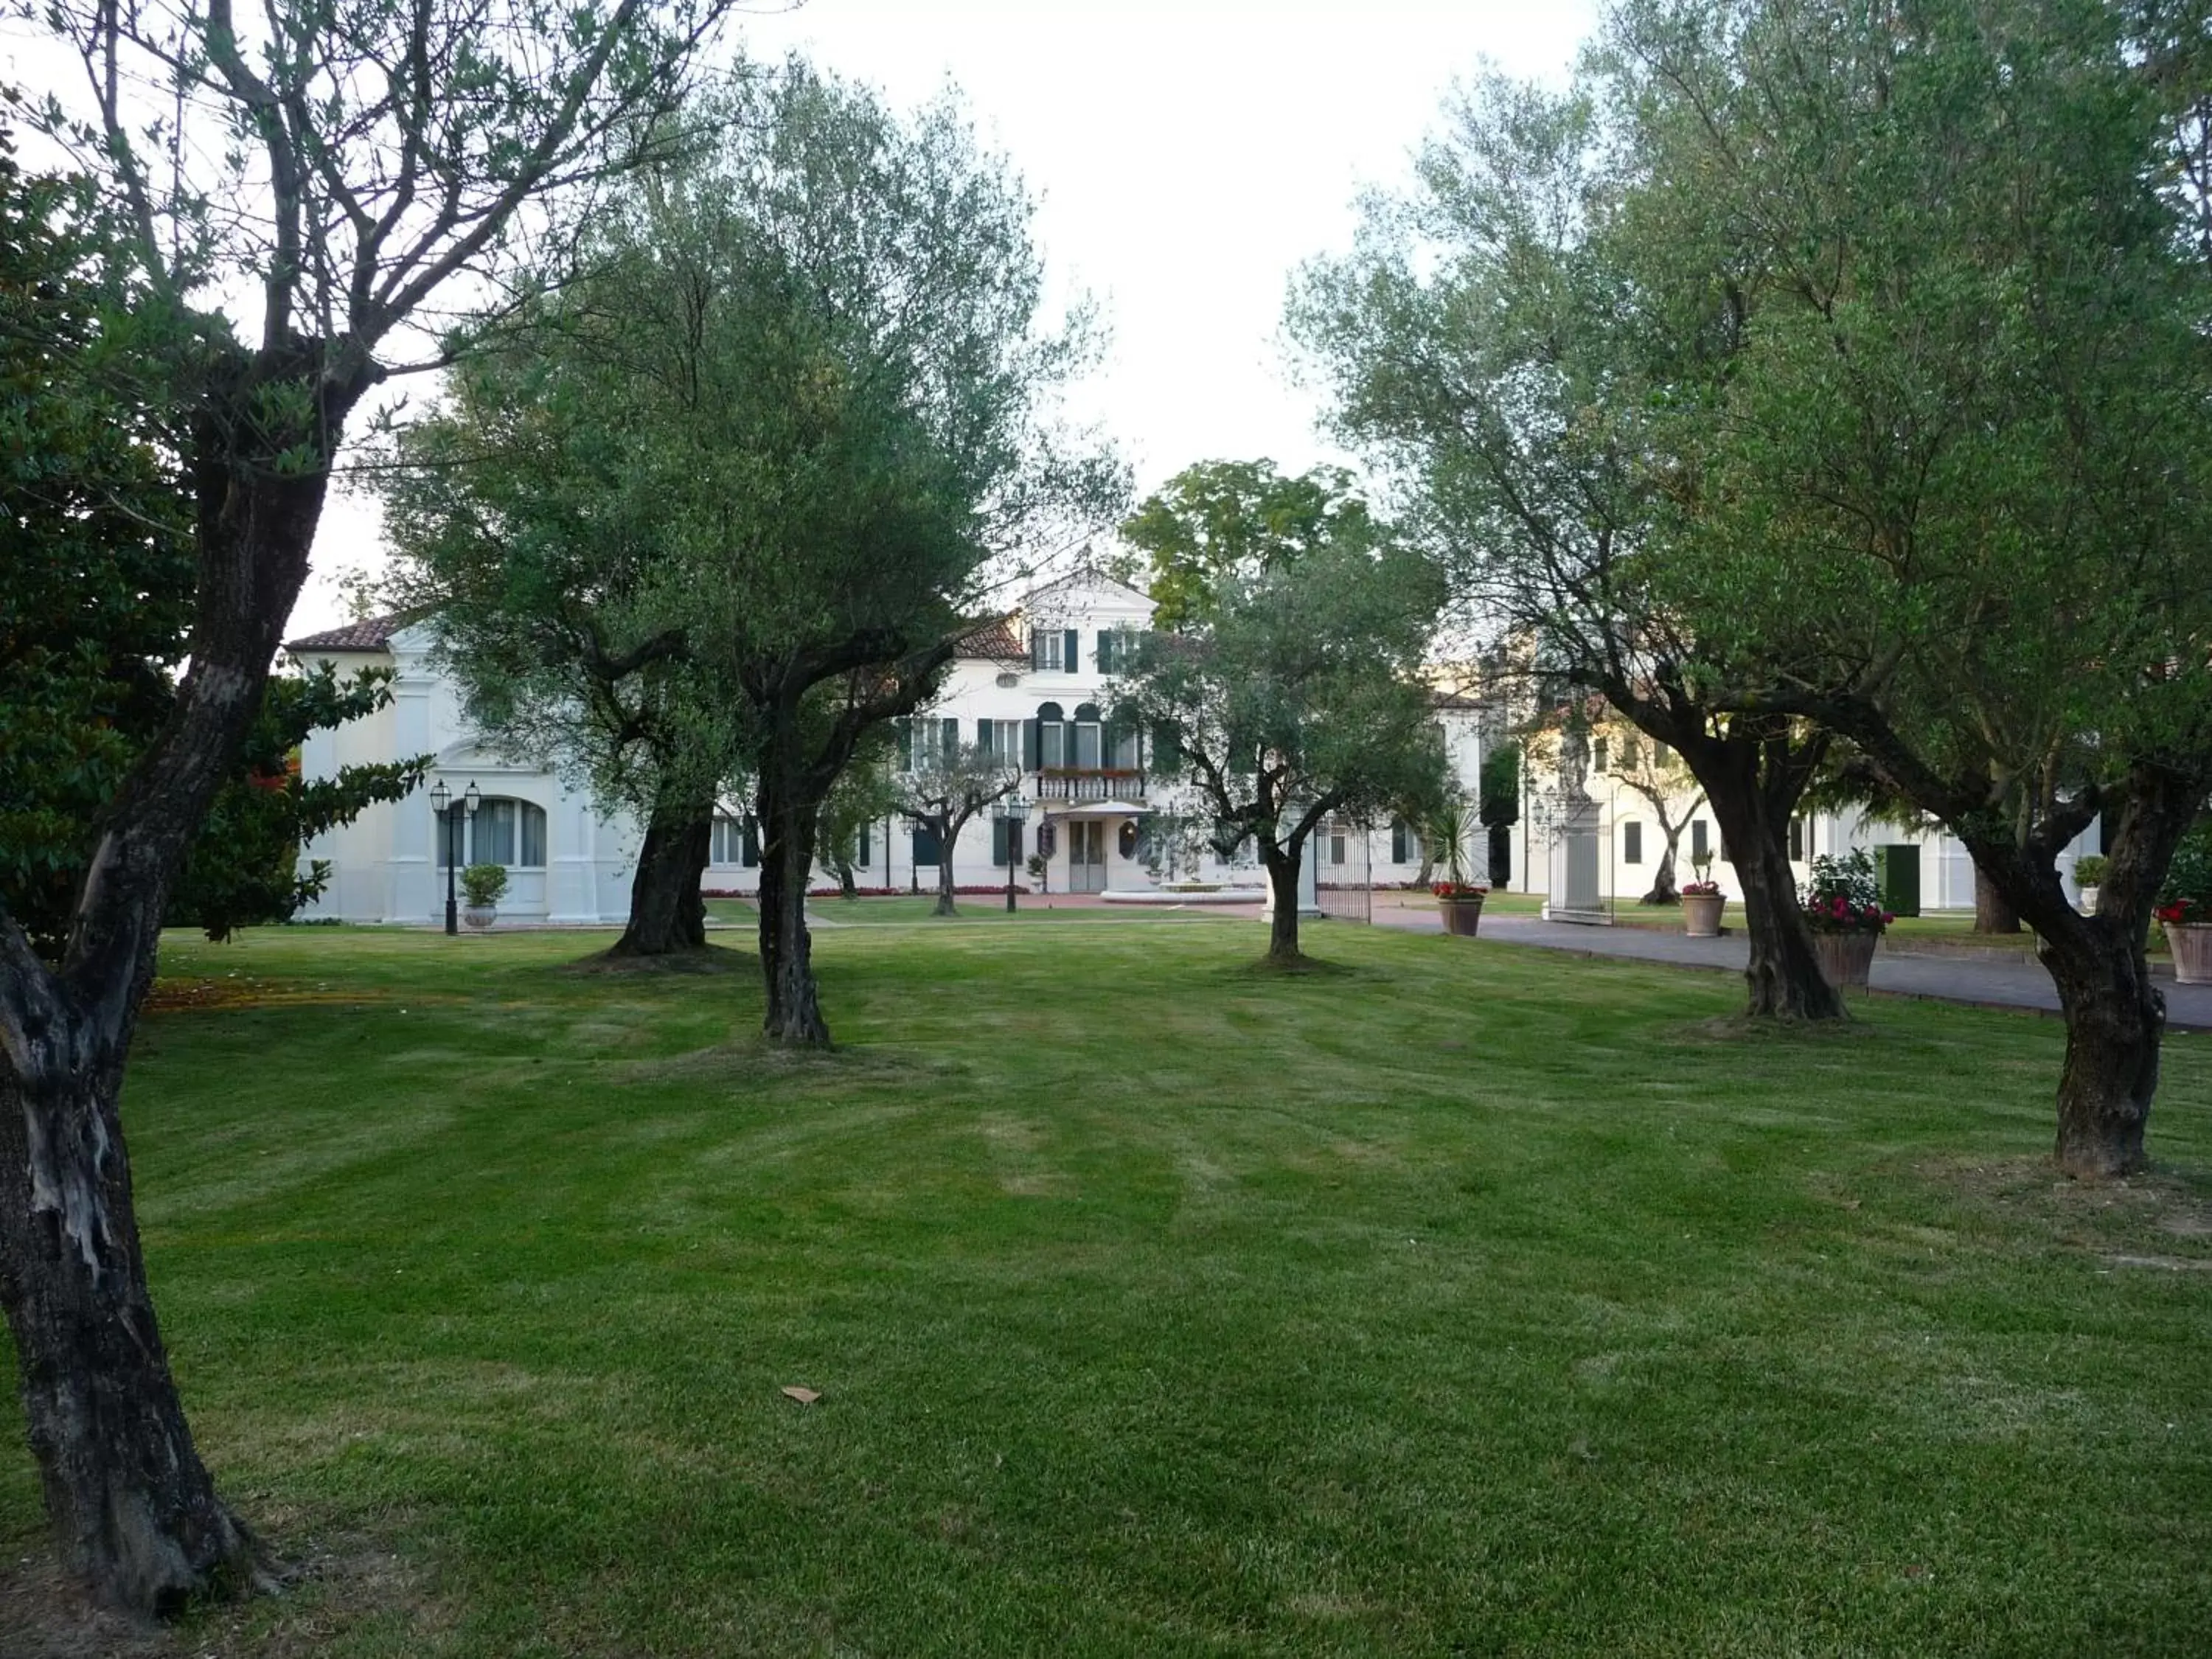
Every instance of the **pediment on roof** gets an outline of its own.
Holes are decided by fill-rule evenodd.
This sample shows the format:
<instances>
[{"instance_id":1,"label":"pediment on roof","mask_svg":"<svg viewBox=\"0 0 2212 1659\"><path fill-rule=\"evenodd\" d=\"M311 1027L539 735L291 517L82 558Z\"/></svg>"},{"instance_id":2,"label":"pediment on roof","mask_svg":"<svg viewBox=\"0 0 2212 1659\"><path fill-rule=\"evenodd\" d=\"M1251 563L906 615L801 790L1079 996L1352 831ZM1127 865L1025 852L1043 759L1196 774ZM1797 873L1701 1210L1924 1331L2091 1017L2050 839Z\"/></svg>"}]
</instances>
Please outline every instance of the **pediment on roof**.
<instances>
[{"instance_id":1,"label":"pediment on roof","mask_svg":"<svg viewBox=\"0 0 2212 1659\"><path fill-rule=\"evenodd\" d=\"M1103 616L1126 620L1149 620L1156 607L1153 600L1140 591L1094 569L1083 569L1036 587L1024 596L1022 610L1026 619L1048 626L1091 616Z\"/></svg>"}]
</instances>

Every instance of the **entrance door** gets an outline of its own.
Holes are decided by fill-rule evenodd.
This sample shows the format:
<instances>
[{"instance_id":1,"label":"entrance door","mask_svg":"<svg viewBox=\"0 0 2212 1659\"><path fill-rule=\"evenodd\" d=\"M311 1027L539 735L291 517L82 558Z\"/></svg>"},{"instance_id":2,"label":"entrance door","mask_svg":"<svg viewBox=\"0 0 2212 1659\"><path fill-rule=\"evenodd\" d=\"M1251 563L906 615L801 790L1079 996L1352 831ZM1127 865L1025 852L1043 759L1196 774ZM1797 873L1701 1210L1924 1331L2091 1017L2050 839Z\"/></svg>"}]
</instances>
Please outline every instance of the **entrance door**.
<instances>
[{"instance_id":1,"label":"entrance door","mask_svg":"<svg viewBox=\"0 0 2212 1659\"><path fill-rule=\"evenodd\" d=\"M1075 892L1103 892L1106 885L1106 838L1104 821L1097 819L1077 819L1069 823L1070 890Z\"/></svg>"}]
</instances>

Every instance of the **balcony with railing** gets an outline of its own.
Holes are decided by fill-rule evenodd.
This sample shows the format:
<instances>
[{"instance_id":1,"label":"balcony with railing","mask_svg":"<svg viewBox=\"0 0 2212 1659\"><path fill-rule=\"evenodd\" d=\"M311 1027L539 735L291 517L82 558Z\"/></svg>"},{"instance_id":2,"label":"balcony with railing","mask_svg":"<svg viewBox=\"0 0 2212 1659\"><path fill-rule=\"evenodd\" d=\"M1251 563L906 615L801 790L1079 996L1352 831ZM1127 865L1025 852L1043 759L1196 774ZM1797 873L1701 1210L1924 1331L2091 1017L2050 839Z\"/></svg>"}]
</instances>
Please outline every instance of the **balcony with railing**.
<instances>
[{"instance_id":1,"label":"balcony with railing","mask_svg":"<svg viewBox=\"0 0 2212 1659\"><path fill-rule=\"evenodd\" d=\"M1035 794L1039 802L1061 802L1073 804L1113 800L1140 802L1146 799L1146 776L1142 769L1133 768L1086 768L1045 767L1037 771Z\"/></svg>"}]
</instances>

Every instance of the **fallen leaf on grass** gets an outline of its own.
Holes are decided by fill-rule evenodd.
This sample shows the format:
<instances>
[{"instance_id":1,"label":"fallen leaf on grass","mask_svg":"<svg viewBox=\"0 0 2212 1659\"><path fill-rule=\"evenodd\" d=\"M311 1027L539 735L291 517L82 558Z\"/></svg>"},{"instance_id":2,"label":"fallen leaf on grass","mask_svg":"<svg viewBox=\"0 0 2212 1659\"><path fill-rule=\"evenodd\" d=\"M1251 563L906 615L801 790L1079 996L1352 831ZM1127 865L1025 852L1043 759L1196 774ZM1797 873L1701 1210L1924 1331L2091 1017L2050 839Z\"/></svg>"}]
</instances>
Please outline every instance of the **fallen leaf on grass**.
<instances>
[{"instance_id":1,"label":"fallen leaf on grass","mask_svg":"<svg viewBox=\"0 0 2212 1659\"><path fill-rule=\"evenodd\" d=\"M818 1391L798 1385L788 1385L780 1389L783 1395L802 1405L811 1405L818 1401L822 1396Z\"/></svg>"}]
</instances>

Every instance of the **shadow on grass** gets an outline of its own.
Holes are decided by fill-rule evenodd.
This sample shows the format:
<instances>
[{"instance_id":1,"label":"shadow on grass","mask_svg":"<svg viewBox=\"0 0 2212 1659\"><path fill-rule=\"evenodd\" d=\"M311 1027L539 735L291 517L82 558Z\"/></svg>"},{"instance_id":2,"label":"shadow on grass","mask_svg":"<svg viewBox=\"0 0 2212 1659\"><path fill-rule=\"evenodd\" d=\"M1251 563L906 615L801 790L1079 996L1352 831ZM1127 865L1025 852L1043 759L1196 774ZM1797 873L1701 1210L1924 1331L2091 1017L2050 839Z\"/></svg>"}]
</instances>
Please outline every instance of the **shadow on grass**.
<instances>
[{"instance_id":1,"label":"shadow on grass","mask_svg":"<svg viewBox=\"0 0 2212 1659\"><path fill-rule=\"evenodd\" d=\"M612 950L597 952L555 970L568 975L720 975L757 971L758 957L754 952L711 945L662 955L647 956L617 953Z\"/></svg>"},{"instance_id":2,"label":"shadow on grass","mask_svg":"<svg viewBox=\"0 0 2212 1659\"><path fill-rule=\"evenodd\" d=\"M798 1046L771 1042L761 1035L751 1035L657 1059L623 1062L611 1070L610 1080L619 1085L653 1085L682 1082L735 1086L818 1077L859 1083L878 1082L888 1084L957 1074L969 1069L962 1061L865 1045Z\"/></svg>"},{"instance_id":3,"label":"shadow on grass","mask_svg":"<svg viewBox=\"0 0 2212 1659\"><path fill-rule=\"evenodd\" d=\"M1729 1044L1752 1046L1804 1045L1831 1046L1875 1041L1882 1036L1881 1029L1857 1014L1846 1020L1809 1020L1740 1013L1674 1025L1659 1035L1657 1041L1670 1047L1690 1048Z\"/></svg>"},{"instance_id":4,"label":"shadow on grass","mask_svg":"<svg viewBox=\"0 0 2212 1659\"><path fill-rule=\"evenodd\" d=\"M1229 979L1350 978L1367 976L1363 969L1346 963L1301 955L1285 958L1271 956L1230 965L1221 975Z\"/></svg>"}]
</instances>

